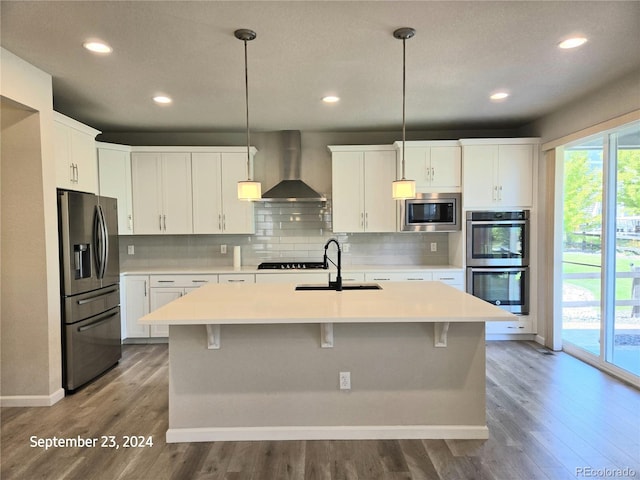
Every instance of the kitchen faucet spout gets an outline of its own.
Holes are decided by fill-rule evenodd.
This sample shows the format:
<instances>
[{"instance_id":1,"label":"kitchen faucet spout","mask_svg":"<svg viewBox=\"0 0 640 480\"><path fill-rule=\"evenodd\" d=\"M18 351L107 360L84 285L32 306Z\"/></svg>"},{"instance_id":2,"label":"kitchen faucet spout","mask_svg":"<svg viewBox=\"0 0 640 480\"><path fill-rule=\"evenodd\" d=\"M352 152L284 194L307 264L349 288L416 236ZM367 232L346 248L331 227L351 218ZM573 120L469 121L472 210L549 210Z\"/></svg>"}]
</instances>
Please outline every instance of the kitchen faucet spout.
<instances>
[{"instance_id":1,"label":"kitchen faucet spout","mask_svg":"<svg viewBox=\"0 0 640 480\"><path fill-rule=\"evenodd\" d=\"M342 291L341 261L341 249L339 243L334 237L326 242L324 249L324 255L323 260L325 268L328 268L328 262L330 261L333 265L337 267L337 276L335 282L329 281L329 287L335 287L336 291ZM328 258L327 251L331 243L335 243L337 250L337 264Z\"/></svg>"}]
</instances>

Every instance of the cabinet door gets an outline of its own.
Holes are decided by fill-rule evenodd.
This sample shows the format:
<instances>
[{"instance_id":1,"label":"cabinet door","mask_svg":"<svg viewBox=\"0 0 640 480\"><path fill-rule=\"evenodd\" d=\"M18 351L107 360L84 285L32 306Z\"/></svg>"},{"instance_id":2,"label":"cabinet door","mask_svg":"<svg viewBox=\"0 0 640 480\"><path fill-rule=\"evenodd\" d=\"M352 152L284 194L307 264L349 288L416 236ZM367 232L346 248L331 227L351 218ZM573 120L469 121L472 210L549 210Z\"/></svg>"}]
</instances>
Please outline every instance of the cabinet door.
<instances>
[{"instance_id":1,"label":"cabinet door","mask_svg":"<svg viewBox=\"0 0 640 480\"><path fill-rule=\"evenodd\" d=\"M70 128L71 161L75 164L76 170L76 176L75 189L80 191L92 193L98 193L98 181L97 158L95 139L92 135Z\"/></svg>"},{"instance_id":2,"label":"cabinet door","mask_svg":"<svg viewBox=\"0 0 640 480\"><path fill-rule=\"evenodd\" d=\"M152 288L150 291L150 300L151 312L183 296L184 292L184 288ZM166 325L155 325L150 327L150 337L168 337L169 333L169 327Z\"/></svg>"},{"instance_id":3,"label":"cabinet door","mask_svg":"<svg viewBox=\"0 0 640 480\"><path fill-rule=\"evenodd\" d=\"M193 205L193 232L199 234L215 234L222 233L222 204L220 172L221 168L221 153L192 153L192 183Z\"/></svg>"},{"instance_id":4,"label":"cabinet door","mask_svg":"<svg viewBox=\"0 0 640 480\"><path fill-rule=\"evenodd\" d=\"M149 283L148 276L126 276L124 282L125 303L122 309L125 313L126 333L126 338L137 338L149 336L149 326L139 324L138 320L145 315L149 313Z\"/></svg>"},{"instance_id":5,"label":"cabinet door","mask_svg":"<svg viewBox=\"0 0 640 480\"><path fill-rule=\"evenodd\" d=\"M162 210L163 234L189 234L193 233L192 222L191 154L187 153L163 153L162 158Z\"/></svg>"},{"instance_id":6,"label":"cabinet door","mask_svg":"<svg viewBox=\"0 0 640 480\"><path fill-rule=\"evenodd\" d=\"M461 185L461 151L460 147L454 146L445 146L441 147L431 147L430 152L430 173L431 187L438 188L447 188L459 190Z\"/></svg>"},{"instance_id":7,"label":"cabinet door","mask_svg":"<svg viewBox=\"0 0 640 480\"><path fill-rule=\"evenodd\" d=\"M364 179L362 166L364 156L363 152L335 152L332 156L332 232L364 232ZM391 198L391 184L388 189Z\"/></svg>"},{"instance_id":8,"label":"cabinet door","mask_svg":"<svg viewBox=\"0 0 640 480\"><path fill-rule=\"evenodd\" d=\"M497 182L495 175L494 167L497 162L498 154L498 150L497 146L491 145L470 145L464 147L463 160L464 164L463 175L464 203L465 207L489 207L495 205Z\"/></svg>"},{"instance_id":9,"label":"cabinet door","mask_svg":"<svg viewBox=\"0 0 640 480\"><path fill-rule=\"evenodd\" d=\"M54 122L53 138L54 142L54 156L56 167L56 185L61 188L70 189L75 188L75 166L71 161L71 149L70 128L58 122Z\"/></svg>"},{"instance_id":10,"label":"cabinet door","mask_svg":"<svg viewBox=\"0 0 640 480\"><path fill-rule=\"evenodd\" d=\"M133 225L135 234L157 234L162 233L162 196L161 191L162 185L161 162L160 153L133 153L131 157L132 181L133 207Z\"/></svg>"},{"instance_id":11,"label":"cabinet door","mask_svg":"<svg viewBox=\"0 0 640 480\"><path fill-rule=\"evenodd\" d=\"M498 183L499 187L498 198L501 206L527 207L532 205L533 197L533 167L534 145L499 145L498 170Z\"/></svg>"},{"instance_id":12,"label":"cabinet door","mask_svg":"<svg viewBox=\"0 0 640 480\"><path fill-rule=\"evenodd\" d=\"M118 202L118 234L127 235L133 234L133 217L131 197L131 170L130 153L124 150L115 150L104 148L98 148L99 188L100 195L110 197L116 198Z\"/></svg>"},{"instance_id":13,"label":"cabinet door","mask_svg":"<svg viewBox=\"0 0 640 480\"><path fill-rule=\"evenodd\" d=\"M405 178L416 181L416 191L427 191L431 184L430 158L431 154L429 147L421 148L405 148ZM401 178L402 174L402 168L401 163L402 152L400 149L398 155L400 159L398 163L397 178Z\"/></svg>"},{"instance_id":14,"label":"cabinet door","mask_svg":"<svg viewBox=\"0 0 640 480\"><path fill-rule=\"evenodd\" d=\"M364 192L365 214L365 232L396 232L396 215L397 207L396 202L392 197L392 183L395 179L395 151L366 151L364 155Z\"/></svg>"},{"instance_id":15,"label":"cabinet door","mask_svg":"<svg viewBox=\"0 0 640 480\"><path fill-rule=\"evenodd\" d=\"M237 183L247 179L247 158L246 153L222 153L221 160L221 170L222 216L223 232L229 234L251 234L255 233L254 211L254 202L237 200Z\"/></svg>"}]
</instances>

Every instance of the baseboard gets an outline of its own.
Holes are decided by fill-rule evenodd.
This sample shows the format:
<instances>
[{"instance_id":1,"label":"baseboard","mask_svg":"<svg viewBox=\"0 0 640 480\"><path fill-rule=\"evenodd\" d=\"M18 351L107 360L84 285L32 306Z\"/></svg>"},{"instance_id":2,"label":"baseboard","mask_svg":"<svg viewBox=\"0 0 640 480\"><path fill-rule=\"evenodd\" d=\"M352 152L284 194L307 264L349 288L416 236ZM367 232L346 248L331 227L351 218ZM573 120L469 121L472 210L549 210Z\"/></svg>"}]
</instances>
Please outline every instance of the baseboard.
<instances>
[{"instance_id":1,"label":"baseboard","mask_svg":"<svg viewBox=\"0 0 640 480\"><path fill-rule=\"evenodd\" d=\"M0 396L0 407L45 407L52 406L65 397L65 390L61 388L50 395L30 395L24 396L20 395L12 396Z\"/></svg>"},{"instance_id":2,"label":"baseboard","mask_svg":"<svg viewBox=\"0 0 640 480\"><path fill-rule=\"evenodd\" d=\"M507 340L530 341L536 341L536 334L513 334L491 333L487 333L485 337L487 341L488 340Z\"/></svg>"},{"instance_id":3,"label":"baseboard","mask_svg":"<svg viewBox=\"0 0 640 480\"><path fill-rule=\"evenodd\" d=\"M545 345L545 337L539 336L541 335L536 335L534 341L539 344L541 345Z\"/></svg>"},{"instance_id":4,"label":"baseboard","mask_svg":"<svg viewBox=\"0 0 640 480\"><path fill-rule=\"evenodd\" d=\"M408 426L401 425L397 426L296 426L276 427L248 427L196 428L170 428L166 434L166 443L229 441L299 440L362 440L385 439L489 439L489 432L487 426L461 425L424 425Z\"/></svg>"}]
</instances>

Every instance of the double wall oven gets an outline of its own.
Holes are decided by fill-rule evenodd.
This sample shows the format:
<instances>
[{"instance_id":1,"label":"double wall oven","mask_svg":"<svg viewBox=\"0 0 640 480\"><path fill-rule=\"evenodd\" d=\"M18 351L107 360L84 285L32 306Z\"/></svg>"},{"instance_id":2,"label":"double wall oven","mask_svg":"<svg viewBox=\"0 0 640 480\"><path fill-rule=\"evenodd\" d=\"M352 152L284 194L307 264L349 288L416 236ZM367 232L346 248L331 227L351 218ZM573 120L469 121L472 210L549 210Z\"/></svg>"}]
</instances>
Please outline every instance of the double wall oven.
<instances>
[{"instance_id":1,"label":"double wall oven","mask_svg":"<svg viewBox=\"0 0 640 480\"><path fill-rule=\"evenodd\" d=\"M529 314L529 286L530 282L529 263L529 210L517 211L468 211L466 217L467 263L467 291L472 294L515 314L525 315Z\"/></svg>"}]
</instances>

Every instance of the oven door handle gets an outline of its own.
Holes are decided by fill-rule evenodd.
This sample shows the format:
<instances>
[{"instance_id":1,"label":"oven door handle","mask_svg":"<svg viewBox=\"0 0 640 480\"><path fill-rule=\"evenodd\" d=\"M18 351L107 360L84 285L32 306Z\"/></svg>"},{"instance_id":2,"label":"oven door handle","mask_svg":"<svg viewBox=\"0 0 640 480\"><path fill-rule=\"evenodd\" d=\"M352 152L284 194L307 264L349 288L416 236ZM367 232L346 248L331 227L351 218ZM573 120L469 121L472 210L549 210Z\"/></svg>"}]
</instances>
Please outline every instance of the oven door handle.
<instances>
[{"instance_id":1,"label":"oven door handle","mask_svg":"<svg viewBox=\"0 0 640 480\"><path fill-rule=\"evenodd\" d=\"M503 272L514 272L527 271L530 267L525 266L521 267L467 267L469 271L476 272L492 272L496 273Z\"/></svg>"},{"instance_id":2,"label":"oven door handle","mask_svg":"<svg viewBox=\"0 0 640 480\"><path fill-rule=\"evenodd\" d=\"M528 220L467 220L468 224L475 226L481 226L502 225L526 225L528 222Z\"/></svg>"}]
</instances>

